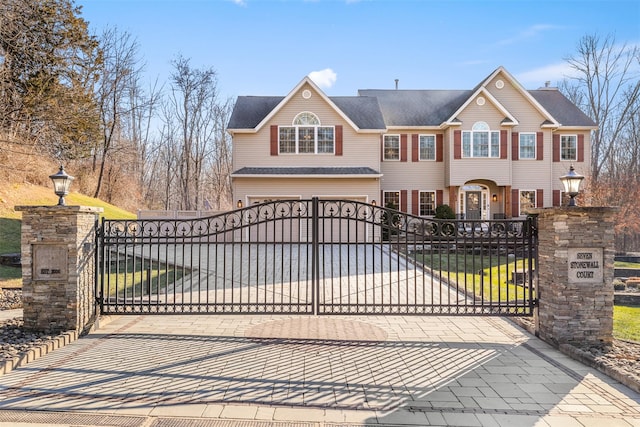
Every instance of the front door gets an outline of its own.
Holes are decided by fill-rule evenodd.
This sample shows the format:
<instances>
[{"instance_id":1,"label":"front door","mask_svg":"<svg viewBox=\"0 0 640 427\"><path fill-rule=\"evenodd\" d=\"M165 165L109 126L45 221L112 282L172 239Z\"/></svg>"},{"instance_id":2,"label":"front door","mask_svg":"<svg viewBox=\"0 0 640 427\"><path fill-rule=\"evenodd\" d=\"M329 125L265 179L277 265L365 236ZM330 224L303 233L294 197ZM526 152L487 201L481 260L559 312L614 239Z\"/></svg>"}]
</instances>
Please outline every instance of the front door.
<instances>
[{"instance_id":1,"label":"front door","mask_svg":"<svg viewBox=\"0 0 640 427\"><path fill-rule=\"evenodd\" d=\"M465 204L466 208L465 215L465 219L474 220L481 219L481 191L467 191L465 194Z\"/></svg>"}]
</instances>

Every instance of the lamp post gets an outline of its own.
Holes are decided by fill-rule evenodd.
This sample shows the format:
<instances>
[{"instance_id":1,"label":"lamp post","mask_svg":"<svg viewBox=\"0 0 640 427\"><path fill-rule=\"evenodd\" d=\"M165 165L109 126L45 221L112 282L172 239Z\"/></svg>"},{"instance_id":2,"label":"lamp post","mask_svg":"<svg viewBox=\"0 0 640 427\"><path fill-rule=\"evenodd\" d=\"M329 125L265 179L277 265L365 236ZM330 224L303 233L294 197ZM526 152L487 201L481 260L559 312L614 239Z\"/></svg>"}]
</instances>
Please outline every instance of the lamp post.
<instances>
[{"instance_id":1,"label":"lamp post","mask_svg":"<svg viewBox=\"0 0 640 427\"><path fill-rule=\"evenodd\" d=\"M576 173L573 165L571 165L569 171L566 175L559 177L564 187L565 191L570 197L568 207L572 207L577 206L575 201L575 197L579 194L580 184L585 177Z\"/></svg>"},{"instance_id":2,"label":"lamp post","mask_svg":"<svg viewBox=\"0 0 640 427\"><path fill-rule=\"evenodd\" d=\"M62 164L57 173L49 176L53 182L55 195L59 196L58 206L65 206L65 202L64 198L69 192L70 187L72 182L75 178L65 173Z\"/></svg>"}]
</instances>

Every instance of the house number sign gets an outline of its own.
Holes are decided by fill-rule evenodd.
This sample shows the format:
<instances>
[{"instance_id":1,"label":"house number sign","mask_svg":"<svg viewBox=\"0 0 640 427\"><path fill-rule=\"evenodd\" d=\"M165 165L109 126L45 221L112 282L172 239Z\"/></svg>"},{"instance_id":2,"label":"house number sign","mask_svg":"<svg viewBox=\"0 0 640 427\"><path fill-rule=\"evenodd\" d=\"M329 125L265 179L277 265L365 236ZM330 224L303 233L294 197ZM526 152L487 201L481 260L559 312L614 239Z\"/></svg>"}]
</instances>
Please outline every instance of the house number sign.
<instances>
[{"instance_id":1,"label":"house number sign","mask_svg":"<svg viewBox=\"0 0 640 427\"><path fill-rule=\"evenodd\" d=\"M568 248L568 267L569 283L601 283L603 280L603 248Z\"/></svg>"},{"instance_id":2,"label":"house number sign","mask_svg":"<svg viewBox=\"0 0 640 427\"><path fill-rule=\"evenodd\" d=\"M43 244L34 244L32 247L32 264L33 280L66 280L68 276L68 250L67 245Z\"/></svg>"}]
</instances>

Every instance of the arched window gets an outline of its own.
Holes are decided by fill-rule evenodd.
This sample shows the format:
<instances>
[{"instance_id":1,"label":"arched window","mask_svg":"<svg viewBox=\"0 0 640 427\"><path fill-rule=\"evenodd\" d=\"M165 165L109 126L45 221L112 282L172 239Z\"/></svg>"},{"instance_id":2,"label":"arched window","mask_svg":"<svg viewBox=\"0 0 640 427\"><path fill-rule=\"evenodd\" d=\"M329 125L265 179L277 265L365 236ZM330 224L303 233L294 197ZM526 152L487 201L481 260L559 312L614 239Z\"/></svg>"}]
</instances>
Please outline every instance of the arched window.
<instances>
[{"instance_id":1,"label":"arched window","mask_svg":"<svg viewBox=\"0 0 640 427\"><path fill-rule=\"evenodd\" d=\"M300 112L294 119L292 124L295 126L298 125L320 125L320 122L318 118L314 113L308 112Z\"/></svg>"},{"instance_id":2,"label":"arched window","mask_svg":"<svg viewBox=\"0 0 640 427\"><path fill-rule=\"evenodd\" d=\"M318 117L313 112L300 112L294 119L291 126L279 126L279 153L284 154L334 154L334 126L322 126Z\"/></svg>"},{"instance_id":3,"label":"arched window","mask_svg":"<svg viewBox=\"0 0 640 427\"><path fill-rule=\"evenodd\" d=\"M491 131L489 126L485 121L480 121L473 124L471 131L462 131L462 156L469 158L475 157L486 158L500 158L500 131Z\"/></svg>"}]
</instances>

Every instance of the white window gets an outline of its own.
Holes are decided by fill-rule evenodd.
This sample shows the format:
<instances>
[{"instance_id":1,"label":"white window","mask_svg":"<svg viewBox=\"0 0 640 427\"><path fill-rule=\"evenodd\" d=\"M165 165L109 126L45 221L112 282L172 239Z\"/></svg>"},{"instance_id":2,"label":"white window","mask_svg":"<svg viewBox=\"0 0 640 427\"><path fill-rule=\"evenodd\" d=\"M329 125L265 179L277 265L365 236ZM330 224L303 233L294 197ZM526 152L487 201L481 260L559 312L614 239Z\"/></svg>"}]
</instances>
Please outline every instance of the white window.
<instances>
[{"instance_id":1,"label":"white window","mask_svg":"<svg viewBox=\"0 0 640 427\"><path fill-rule=\"evenodd\" d=\"M398 191L385 191L384 194L384 207L399 210L400 206L400 192Z\"/></svg>"},{"instance_id":2,"label":"white window","mask_svg":"<svg viewBox=\"0 0 640 427\"><path fill-rule=\"evenodd\" d=\"M419 196L419 216L434 216L436 207L436 196L435 192L431 191L420 191Z\"/></svg>"},{"instance_id":3,"label":"white window","mask_svg":"<svg viewBox=\"0 0 640 427\"><path fill-rule=\"evenodd\" d=\"M291 126L281 126L279 129L279 153L284 154L334 154L334 127L320 126L320 122L317 116L310 112L302 112L295 117Z\"/></svg>"},{"instance_id":4,"label":"white window","mask_svg":"<svg viewBox=\"0 0 640 427\"><path fill-rule=\"evenodd\" d=\"M532 208L536 207L536 190L520 190L520 215L524 215Z\"/></svg>"},{"instance_id":5,"label":"white window","mask_svg":"<svg viewBox=\"0 0 640 427\"><path fill-rule=\"evenodd\" d=\"M536 133L523 133L525 132L519 134L519 159L536 159Z\"/></svg>"},{"instance_id":6,"label":"white window","mask_svg":"<svg viewBox=\"0 0 640 427\"><path fill-rule=\"evenodd\" d=\"M500 158L500 135L499 131L491 131L487 123L485 122L476 122L473 126L471 131L462 131L462 156L471 158L475 157L484 158Z\"/></svg>"},{"instance_id":7,"label":"white window","mask_svg":"<svg viewBox=\"0 0 640 427\"><path fill-rule=\"evenodd\" d=\"M560 148L561 160L577 161L577 135L561 135L560 140Z\"/></svg>"},{"instance_id":8,"label":"white window","mask_svg":"<svg viewBox=\"0 0 640 427\"><path fill-rule=\"evenodd\" d=\"M384 147L383 145L384 160L400 160L400 135L384 135Z\"/></svg>"},{"instance_id":9,"label":"white window","mask_svg":"<svg viewBox=\"0 0 640 427\"><path fill-rule=\"evenodd\" d=\"M436 139L435 135L419 135L419 160L435 160L436 156Z\"/></svg>"}]
</instances>

